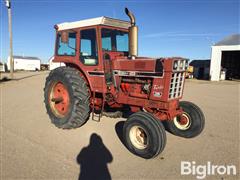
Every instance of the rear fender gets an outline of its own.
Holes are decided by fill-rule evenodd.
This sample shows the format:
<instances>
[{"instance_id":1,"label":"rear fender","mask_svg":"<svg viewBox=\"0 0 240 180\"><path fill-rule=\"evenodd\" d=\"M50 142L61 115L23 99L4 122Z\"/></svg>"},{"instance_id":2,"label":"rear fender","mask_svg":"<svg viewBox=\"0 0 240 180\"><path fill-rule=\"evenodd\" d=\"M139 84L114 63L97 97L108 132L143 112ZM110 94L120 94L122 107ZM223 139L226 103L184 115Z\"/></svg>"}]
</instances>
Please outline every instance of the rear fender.
<instances>
[{"instance_id":1,"label":"rear fender","mask_svg":"<svg viewBox=\"0 0 240 180\"><path fill-rule=\"evenodd\" d=\"M93 88L92 87L91 83L89 83L89 79L88 78L82 69L78 66L74 64L70 63L66 63L65 62L66 66L74 68L78 70L79 70L81 77L83 77L85 81L90 89L91 92Z\"/></svg>"}]
</instances>

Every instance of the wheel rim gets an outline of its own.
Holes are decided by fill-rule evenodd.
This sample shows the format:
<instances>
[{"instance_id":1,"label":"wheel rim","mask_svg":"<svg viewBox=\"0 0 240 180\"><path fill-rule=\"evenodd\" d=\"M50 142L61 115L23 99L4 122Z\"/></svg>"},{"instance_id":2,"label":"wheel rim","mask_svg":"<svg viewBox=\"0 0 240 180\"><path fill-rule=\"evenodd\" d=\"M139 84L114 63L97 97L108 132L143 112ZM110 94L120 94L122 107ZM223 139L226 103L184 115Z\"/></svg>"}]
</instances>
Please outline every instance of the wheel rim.
<instances>
[{"instance_id":1,"label":"wheel rim","mask_svg":"<svg viewBox=\"0 0 240 180\"><path fill-rule=\"evenodd\" d=\"M69 103L69 94L67 89L65 85L61 82L58 82L53 84L50 90L49 101L50 106L53 113L58 117L63 117L68 113L70 101Z\"/></svg>"},{"instance_id":2,"label":"wheel rim","mask_svg":"<svg viewBox=\"0 0 240 180\"><path fill-rule=\"evenodd\" d=\"M186 113L184 113L180 116L178 116L173 119L174 124L177 128L181 130L185 130L189 129L191 125L191 121L189 115Z\"/></svg>"},{"instance_id":3,"label":"wheel rim","mask_svg":"<svg viewBox=\"0 0 240 180\"><path fill-rule=\"evenodd\" d=\"M142 127L138 126L134 126L130 129L129 134L130 140L133 145L134 146L139 149L145 149L148 145L148 137L145 130Z\"/></svg>"}]
</instances>

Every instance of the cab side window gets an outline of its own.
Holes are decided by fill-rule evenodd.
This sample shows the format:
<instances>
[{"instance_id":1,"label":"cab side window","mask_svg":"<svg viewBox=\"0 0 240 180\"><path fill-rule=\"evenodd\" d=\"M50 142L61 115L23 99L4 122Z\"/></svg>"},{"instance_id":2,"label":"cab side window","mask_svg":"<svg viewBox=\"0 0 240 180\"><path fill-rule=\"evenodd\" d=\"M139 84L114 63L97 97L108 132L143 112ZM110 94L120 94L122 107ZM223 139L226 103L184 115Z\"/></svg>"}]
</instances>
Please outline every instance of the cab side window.
<instances>
[{"instance_id":1,"label":"cab side window","mask_svg":"<svg viewBox=\"0 0 240 180\"><path fill-rule=\"evenodd\" d=\"M96 30L94 29L88 29L86 30L81 30L80 35L80 59L83 64L88 65L97 65L98 63L98 58L97 45L96 34Z\"/></svg>"}]
</instances>

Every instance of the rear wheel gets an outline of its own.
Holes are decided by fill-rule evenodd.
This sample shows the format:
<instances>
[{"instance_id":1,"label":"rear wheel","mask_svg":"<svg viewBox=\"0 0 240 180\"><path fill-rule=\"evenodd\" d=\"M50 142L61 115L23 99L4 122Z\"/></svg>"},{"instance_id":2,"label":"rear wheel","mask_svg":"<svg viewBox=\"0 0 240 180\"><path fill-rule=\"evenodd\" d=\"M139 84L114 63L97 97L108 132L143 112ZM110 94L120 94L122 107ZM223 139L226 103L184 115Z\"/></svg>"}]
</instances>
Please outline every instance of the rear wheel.
<instances>
[{"instance_id":1,"label":"rear wheel","mask_svg":"<svg viewBox=\"0 0 240 180\"><path fill-rule=\"evenodd\" d=\"M44 94L45 100L44 100L47 112L53 124L60 128L67 129L80 127L82 125L86 122L89 116L90 109L89 104L89 90L85 81L80 75L79 71L73 68L67 67L60 67L50 72L48 78L47 76L44 90Z\"/></svg>"},{"instance_id":2,"label":"rear wheel","mask_svg":"<svg viewBox=\"0 0 240 180\"><path fill-rule=\"evenodd\" d=\"M180 106L183 110L183 114L180 116L175 117L173 120L171 120L165 121L166 127L166 129L172 133L173 134L181 137L190 138L194 137L198 135L203 131L205 123L205 118L203 113L200 108L196 105L190 102L185 101L181 101L183 102L180 102Z\"/></svg>"},{"instance_id":3,"label":"rear wheel","mask_svg":"<svg viewBox=\"0 0 240 180\"><path fill-rule=\"evenodd\" d=\"M126 147L133 153L143 158L148 159L156 157L158 154L162 152L165 147L166 143L166 135L165 130L161 122L157 119L151 114L146 112L138 112L131 115L124 124L123 130L123 134Z\"/></svg>"}]
</instances>

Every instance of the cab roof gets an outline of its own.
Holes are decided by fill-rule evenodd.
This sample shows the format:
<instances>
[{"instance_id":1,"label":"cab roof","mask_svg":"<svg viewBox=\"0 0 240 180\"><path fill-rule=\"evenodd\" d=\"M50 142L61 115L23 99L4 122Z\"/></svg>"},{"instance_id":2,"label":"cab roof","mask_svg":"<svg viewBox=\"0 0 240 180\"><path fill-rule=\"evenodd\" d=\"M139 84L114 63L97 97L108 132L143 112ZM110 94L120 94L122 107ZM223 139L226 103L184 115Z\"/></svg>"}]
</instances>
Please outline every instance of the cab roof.
<instances>
[{"instance_id":1,"label":"cab roof","mask_svg":"<svg viewBox=\"0 0 240 180\"><path fill-rule=\"evenodd\" d=\"M72 22L66 22L59 24L57 24L58 31L66 30L71 29L83 27L85 27L97 25L104 25L116 27L127 29L131 26L130 22L122 20L116 19L111 18L103 16L103 17L92 18L90 19L83 20Z\"/></svg>"}]
</instances>

